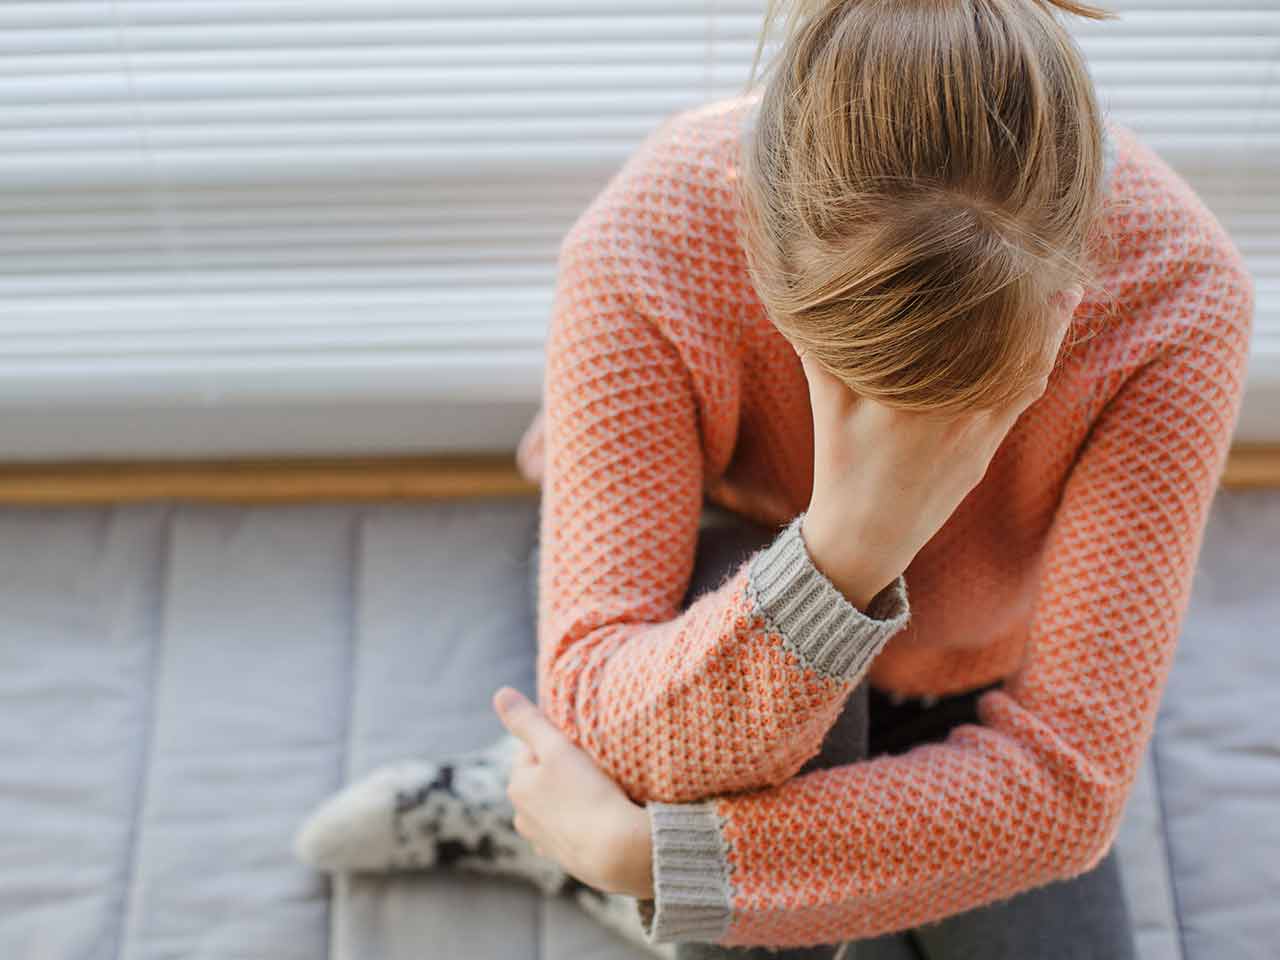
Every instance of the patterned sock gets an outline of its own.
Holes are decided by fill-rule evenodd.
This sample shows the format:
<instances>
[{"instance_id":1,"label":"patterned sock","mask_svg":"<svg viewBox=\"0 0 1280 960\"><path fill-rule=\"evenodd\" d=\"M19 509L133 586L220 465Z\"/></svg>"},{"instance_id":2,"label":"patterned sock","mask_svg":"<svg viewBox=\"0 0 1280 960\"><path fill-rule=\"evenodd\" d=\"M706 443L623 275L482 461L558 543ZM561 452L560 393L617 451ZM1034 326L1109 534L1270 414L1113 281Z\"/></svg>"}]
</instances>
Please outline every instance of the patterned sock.
<instances>
[{"instance_id":1,"label":"patterned sock","mask_svg":"<svg viewBox=\"0 0 1280 960\"><path fill-rule=\"evenodd\" d=\"M505 792L510 766L521 745L516 738L506 735L488 746L438 762L405 762L379 767L330 798L309 816L295 836L294 849L300 860L321 871L395 871L452 868L515 876L529 881L548 895L562 890L568 877L556 862L538 856L513 827L513 810Z\"/></svg>"},{"instance_id":2,"label":"patterned sock","mask_svg":"<svg viewBox=\"0 0 1280 960\"><path fill-rule=\"evenodd\" d=\"M383 872L454 868L473 872L514 877L532 883L546 896L567 895L591 918L664 960L674 957L674 944L652 945L645 940L635 898L600 891L571 877L553 860L538 855L513 826L514 812L506 793L510 767L521 746L518 739L506 733L491 745L438 762L406 762L380 767L327 800L305 820L294 838L294 852L302 862L324 872L370 871Z\"/></svg>"}]
</instances>

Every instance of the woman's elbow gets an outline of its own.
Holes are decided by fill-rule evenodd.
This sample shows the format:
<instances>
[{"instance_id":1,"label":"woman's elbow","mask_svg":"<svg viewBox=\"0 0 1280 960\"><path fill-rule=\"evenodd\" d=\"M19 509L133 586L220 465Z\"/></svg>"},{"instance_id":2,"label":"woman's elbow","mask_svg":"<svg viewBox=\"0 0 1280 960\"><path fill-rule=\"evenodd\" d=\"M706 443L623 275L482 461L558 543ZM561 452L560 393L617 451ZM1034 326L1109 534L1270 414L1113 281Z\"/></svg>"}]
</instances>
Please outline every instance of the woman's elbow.
<instances>
[{"instance_id":1,"label":"woman's elbow","mask_svg":"<svg viewBox=\"0 0 1280 960\"><path fill-rule=\"evenodd\" d=\"M1075 825L1071 842L1061 862L1062 869L1060 879L1067 880L1095 869L1113 848L1124 814L1127 794L1121 795L1109 791L1081 804L1078 814L1072 818Z\"/></svg>"}]
</instances>

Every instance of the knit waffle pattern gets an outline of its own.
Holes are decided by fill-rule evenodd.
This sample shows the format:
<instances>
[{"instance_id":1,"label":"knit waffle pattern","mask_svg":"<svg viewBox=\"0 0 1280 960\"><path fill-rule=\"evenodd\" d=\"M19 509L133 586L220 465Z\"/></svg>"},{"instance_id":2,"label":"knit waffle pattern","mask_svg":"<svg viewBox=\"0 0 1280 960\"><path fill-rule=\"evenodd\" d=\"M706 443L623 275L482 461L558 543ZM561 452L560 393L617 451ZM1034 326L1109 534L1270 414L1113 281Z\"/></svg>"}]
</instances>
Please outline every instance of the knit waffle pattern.
<instances>
[{"instance_id":1,"label":"knit waffle pattern","mask_svg":"<svg viewBox=\"0 0 1280 960\"><path fill-rule=\"evenodd\" d=\"M868 938L943 918L1092 868L1110 847L1153 724L1189 599L1196 558L1241 402L1253 316L1253 285L1236 247L1184 181L1127 129L1110 123L1109 203L1097 239L1099 286L1079 305L1047 391L1014 424L981 480L895 584L859 612L814 567L797 530L814 481L812 419L803 367L754 296L736 232L736 144L749 130L752 96L681 112L652 133L577 221L561 244L542 407L519 443L519 465L541 488L538 648L538 700L552 719L654 817L655 873L671 881L642 912L654 940L697 939L736 945L802 946ZM944 742L799 776L858 681L908 696L946 695L1002 681L978 702L981 723L956 727ZM704 500L780 529L777 538L684 610Z\"/></svg>"}]
</instances>

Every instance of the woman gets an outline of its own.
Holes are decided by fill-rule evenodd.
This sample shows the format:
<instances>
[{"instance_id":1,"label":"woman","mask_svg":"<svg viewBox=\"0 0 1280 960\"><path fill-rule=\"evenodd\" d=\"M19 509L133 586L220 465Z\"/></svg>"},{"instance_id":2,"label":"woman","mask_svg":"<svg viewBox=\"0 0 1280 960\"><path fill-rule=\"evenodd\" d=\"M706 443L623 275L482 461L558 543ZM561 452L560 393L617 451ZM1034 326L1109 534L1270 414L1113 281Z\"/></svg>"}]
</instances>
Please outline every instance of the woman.
<instances>
[{"instance_id":1,"label":"woman","mask_svg":"<svg viewBox=\"0 0 1280 960\"><path fill-rule=\"evenodd\" d=\"M788 948L797 957L859 956L1125 958L1134 952L1111 846L1151 731L1181 624L1205 521L1240 406L1252 320L1253 289L1236 248L1184 182L1122 126L1103 122L1081 55L1046 0L835 0L797 6L764 90L679 114L652 134L575 224L561 247L542 412L521 442L520 464L542 489L537 568L538 706L504 690L494 703L513 738L466 758L386 769L331 801L304 829L299 852L327 870L452 862L525 874L548 890L571 889L604 919L680 956L731 955L738 946ZM765 532L691 590L711 534L700 525L708 502ZM1059 0L1058 10L1095 18L1100 11Z\"/></svg>"}]
</instances>

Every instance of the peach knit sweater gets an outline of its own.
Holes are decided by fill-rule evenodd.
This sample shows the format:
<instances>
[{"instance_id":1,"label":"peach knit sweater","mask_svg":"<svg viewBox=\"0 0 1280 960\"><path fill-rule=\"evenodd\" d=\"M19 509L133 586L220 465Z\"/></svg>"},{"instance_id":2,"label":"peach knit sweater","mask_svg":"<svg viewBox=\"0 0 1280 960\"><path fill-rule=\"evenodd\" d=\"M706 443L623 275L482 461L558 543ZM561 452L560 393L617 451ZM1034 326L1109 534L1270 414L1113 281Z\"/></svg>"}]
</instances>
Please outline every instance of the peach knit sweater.
<instances>
[{"instance_id":1,"label":"peach knit sweater","mask_svg":"<svg viewBox=\"0 0 1280 960\"><path fill-rule=\"evenodd\" d=\"M678 113L652 133L575 223L563 242L548 338L543 407L520 441L520 465L541 487L537 697L546 713L652 816L656 896L643 912L650 939L800 946L866 938L919 925L1088 870L1108 851L1152 728L1177 641L1209 509L1239 410L1252 325L1253 287L1237 249L1186 183L1126 129L1109 124L1109 201L1100 295L1085 298L1046 393L1016 421L982 479L904 573L860 612L811 564L798 530L813 484L812 418L799 357L767 318L749 282L734 222L736 140L749 133L754 94ZM944 741L796 777L862 679L890 693L945 695L1003 681L977 701L981 723L957 726ZM692 572L703 499L780 529L776 539L681 613Z\"/></svg>"}]
</instances>

